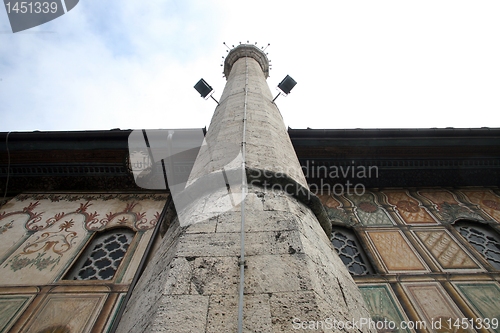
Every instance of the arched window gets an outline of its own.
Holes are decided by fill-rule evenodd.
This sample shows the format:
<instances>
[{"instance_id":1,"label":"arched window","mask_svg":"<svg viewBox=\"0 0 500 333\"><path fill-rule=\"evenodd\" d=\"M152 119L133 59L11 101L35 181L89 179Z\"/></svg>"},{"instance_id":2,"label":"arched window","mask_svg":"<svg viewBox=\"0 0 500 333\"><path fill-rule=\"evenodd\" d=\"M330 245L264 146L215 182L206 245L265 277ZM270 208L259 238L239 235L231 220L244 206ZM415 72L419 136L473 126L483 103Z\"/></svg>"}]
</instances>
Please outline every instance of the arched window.
<instances>
[{"instance_id":1,"label":"arched window","mask_svg":"<svg viewBox=\"0 0 500 333\"><path fill-rule=\"evenodd\" d=\"M134 231L124 228L121 229L113 229L97 233L70 270L65 279L74 280L112 280L134 236Z\"/></svg>"},{"instance_id":2,"label":"arched window","mask_svg":"<svg viewBox=\"0 0 500 333\"><path fill-rule=\"evenodd\" d=\"M332 232L331 240L334 247L343 262L351 274L356 275L366 275L372 273L373 271L365 254L356 236L353 231L346 228L338 227L333 227Z\"/></svg>"},{"instance_id":3,"label":"arched window","mask_svg":"<svg viewBox=\"0 0 500 333\"><path fill-rule=\"evenodd\" d=\"M500 235L488 226L476 223L465 221L460 221L454 224L457 231L481 254L495 269L500 270Z\"/></svg>"}]
</instances>

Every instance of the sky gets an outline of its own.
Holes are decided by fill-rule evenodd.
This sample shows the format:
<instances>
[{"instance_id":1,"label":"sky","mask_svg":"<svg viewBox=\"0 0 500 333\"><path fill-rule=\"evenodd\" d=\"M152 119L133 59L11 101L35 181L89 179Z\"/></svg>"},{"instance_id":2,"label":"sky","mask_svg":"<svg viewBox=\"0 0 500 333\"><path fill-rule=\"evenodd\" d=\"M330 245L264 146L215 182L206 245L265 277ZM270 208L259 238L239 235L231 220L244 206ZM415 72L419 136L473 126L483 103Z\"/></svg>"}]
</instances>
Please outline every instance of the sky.
<instances>
[{"instance_id":1,"label":"sky","mask_svg":"<svg viewBox=\"0 0 500 333\"><path fill-rule=\"evenodd\" d=\"M114 129L201 128L209 125L216 103L200 97L192 86L202 77L215 89L214 98L219 99L225 84L221 64L229 46L248 42L265 48L272 65L268 83L273 94L277 94L276 85L288 74L298 82L291 94L276 100L287 126L294 128L332 129L353 128L461 128L500 127L500 1L464 1L458 0L384 1L300 1L176 0L81 0L74 9L50 22L23 32L12 33L6 11L0 7L0 132L16 131L105 130Z\"/></svg>"}]
</instances>

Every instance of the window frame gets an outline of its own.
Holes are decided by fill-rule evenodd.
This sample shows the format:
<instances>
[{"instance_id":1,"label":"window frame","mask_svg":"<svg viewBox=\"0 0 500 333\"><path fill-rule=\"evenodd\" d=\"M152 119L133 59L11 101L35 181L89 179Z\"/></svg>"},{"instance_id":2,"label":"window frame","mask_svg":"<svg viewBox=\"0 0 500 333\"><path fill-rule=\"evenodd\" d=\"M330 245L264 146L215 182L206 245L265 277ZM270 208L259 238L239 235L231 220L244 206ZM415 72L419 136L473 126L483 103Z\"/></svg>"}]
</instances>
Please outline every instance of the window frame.
<instances>
[{"instance_id":1,"label":"window frame","mask_svg":"<svg viewBox=\"0 0 500 333\"><path fill-rule=\"evenodd\" d=\"M342 226L332 225L332 236L330 237L330 241L336 252L339 257L346 268L352 276L360 277L363 276L371 276L376 274L374 267L362 243L359 238L354 229ZM358 254L354 255L355 256L359 255L362 260L361 264L366 267L365 273L358 274L352 271L348 265L344 263L341 257L342 252L334 245L333 240L335 232L339 232L346 237L346 243L348 239L354 242Z\"/></svg>"},{"instance_id":2,"label":"window frame","mask_svg":"<svg viewBox=\"0 0 500 333\"><path fill-rule=\"evenodd\" d=\"M122 275L123 271L128 265L129 260L134 251L130 250L135 247L135 243L137 239L138 232L127 226L118 226L94 232L91 235L85 243L81 250L75 256L72 260L67 270L59 281L79 283L114 283L118 276ZM98 241L118 232L121 231L126 232L131 237L126 250L111 278L107 279L75 279L79 271L84 267L88 257L92 254Z\"/></svg>"},{"instance_id":3,"label":"window frame","mask_svg":"<svg viewBox=\"0 0 500 333\"><path fill-rule=\"evenodd\" d=\"M500 271L500 256L497 260L496 265L491 262L489 258L476 248L460 231L460 227L471 227L475 228L485 236L494 238L494 239L500 246L500 233L496 229L492 227L488 224L470 220L459 219L452 224L454 230L459 237L459 239L467 245L471 254L482 262L484 267L490 271L494 271L496 272Z\"/></svg>"}]
</instances>

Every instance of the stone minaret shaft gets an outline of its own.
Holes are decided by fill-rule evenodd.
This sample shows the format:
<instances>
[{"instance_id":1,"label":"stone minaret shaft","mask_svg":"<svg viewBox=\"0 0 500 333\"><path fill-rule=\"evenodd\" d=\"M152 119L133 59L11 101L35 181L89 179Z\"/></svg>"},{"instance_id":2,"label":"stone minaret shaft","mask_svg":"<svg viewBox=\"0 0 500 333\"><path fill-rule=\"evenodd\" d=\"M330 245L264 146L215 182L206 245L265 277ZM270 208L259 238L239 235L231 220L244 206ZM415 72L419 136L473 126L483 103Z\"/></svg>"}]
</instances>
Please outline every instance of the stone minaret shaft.
<instances>
[{"instance_id":1,"label":"stone minaret shaft","mask_svg":"<svg viewBox=\"0 0 500 333\"><path fill-rule=\"evenodd\" d=\"M188 205L178 210L178 218L174 220L132 294L116 332L237 332L240 276L241 226L244 219L245 257L243 311L243 332L296 332L300 321L324 321L329 318L344 321L369 317L359 290L332 246L328 236L329 230L316 197L307 190L307 184L277 107L271 102L273 97L266 82L269 65L266 57L256 46L240 45L230 52L225 61L226 85L206 136L206 143L201 149L188 182L187 192L199 184L213 184L213 179L224 179L223 186L199 186ZM240 180L246 175L247 190ZM361 331L371 331L365 326Z\"/></svg>"}]
</instances>

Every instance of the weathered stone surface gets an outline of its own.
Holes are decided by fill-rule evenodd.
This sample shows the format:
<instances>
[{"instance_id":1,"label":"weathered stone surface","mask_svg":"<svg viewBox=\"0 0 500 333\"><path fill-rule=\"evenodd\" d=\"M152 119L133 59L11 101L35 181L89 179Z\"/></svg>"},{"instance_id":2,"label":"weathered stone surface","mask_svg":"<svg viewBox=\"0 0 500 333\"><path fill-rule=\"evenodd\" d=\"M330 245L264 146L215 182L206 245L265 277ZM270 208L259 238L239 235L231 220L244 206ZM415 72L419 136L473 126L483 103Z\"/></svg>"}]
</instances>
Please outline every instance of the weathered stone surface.
<instances>
[{"instance_id":1,"label":"weathered stone surface","mask_svg":"<svg viewBox=\"0 0 500 333\"><path fill-rule=\"evenodd\" d=\"M224 332L231 333L237 332L238 304L238 297L234 295L227 295L219 296L210 296L210 301L207 322L207 333L220 333ZM259 294L257 295L246 295L244 299L243 332L257 332L268 333L272 332L272 328L270 312L269 294Z\"/></svg>"},{"instance_id":2,"label":"weathered stone surface","mask_svg":"<svg viewBox=\"0 0 500 333\"><path fill-rule=\"evenodd\" d=\"M190 225L189 228L186 228L186 233L213 233L216 231L217 225L217 218L211 215L212 214L208 214L202 218L200 217L201 222Z\"/></svg>"},{"instance_id":3,"label":"weathered stone surface","mask_svg":"<svg viewBox=\"0 0 500 333\"><path fill-rule=\"evenodd\" d=\"M186 257L215 256L237 256L240 252L240 235L237 233L227 233L223 234L215 233L210 235L204 234L185 234L181 236L179 241L180 245L177 255Z\"/></svg>"},{"instance_id":4,"label":"weathered stone surface","mask_svg":"<svg viewBox=\"0 0 500 333\"><path fill-rule=\"evenodd\" d=\"M275 231L273 232L257 232L247 233L246 237L247 241L245 247L246 252L248 256L257 255L274 254L272 255L287 254L302 253L302 246L300 242L300 235L298 231Z\"/></svg>"},{"instance_id":5,"label":"weathered stone surface","mask_svg":"<svg viewBox=\"0 0 500 333\"><path fill-rule=\"evenodd\" d=\"M320 321L329 318L344 320L355 318L367 318L368 314L359 291L312 213L298 201L288 195L254 188L246 203L246 225L245 246L246 258L245 281L245 298L257 297L262 300L270 297L270 314L245 327L250 331L267 331L271 329L276 332L292 331L292 319L297 318L304 321ZM162 321L166 327L170 325L170 315L159 316L167 309L158 307L161 297L168 296L197 295L210 296L209 319L203 331L233 331L236 324L237 299L239 278L238 258L240 251L240 232L241 212L234 211L224 213L205 222L182 228L176 222L166 236L176 239L165 241L159 251L165 251L170 253L159 254L145 273L152 281L148 284L143 281L137 286L149 295L144 302L131 301L128 307L147 308L152 312L157 312L158 316L142 316L136 320L142 322L153 321L156 329ZM289 210L264 210L267 197L279 207L289 207ZM244 313L257 310L245 302ZM277 231L274 221L285 221ZM169 302L174 303L181 298L170 298ZM181 302L187 302L189 297ZM266 225L266 220L271 226Z\"/></svg>"},{"instance_id":6,"label":"weathered stone surface","mask_svg":"<svg viewBox=\"0 0 500 333\"><path fill-rule=\"evenodd\" d=\"M151 332L171 332L182 333L203 332L205 331L209 297L208 296L190 295L176 295L174 296L163 296L157 310L155 320L151 328Z\"/></svg>"},{"instance_id":7,"label":"weathered stone surface","mask_svg":"<svg viewBox=\"0 0 500 333\"><path fill-rule=\"evenodd\" d=\"M134 289L141 292L135 294L129 301L122 317L117 331L126 333L145 332L150 332L152 323L155 319L161 297L164 293L164 288L168 293L172 293L177 289L175 285L182 285L185 276L182 274L177 274L172 281L171 267L175 275L176 270L180 272L185 272L185 270L176 267L174 260L176 256L176 249L178 245L179 237L183 232L176 219L167 232L161 245L156 254L148 264L141 278ZM186 287L181 288L181 292L186 292ZM169 273L171 278L169 282Z\"/></svg>"},{"instance_id":8,"label":"weathered stone surface","mask_svg":"<svg viewBox=\"0 0 500 333\"><path fill-rule=\"evenodd\" d=\"M306 290L311 290L312 286L307 264L307 256L303 254L283 254L279 255L270 255L248 256L246 260L248 268L245 273L245 293L256 294L261 293L288 292Z\"/></svg>"},{"instance_id":9,"label":"weathered stone surface","mask_svg":"<svg viewBox=\"0 0 500 333\"><path fill-rule=\"evenodd\" d=\"M297 331L293 327L293 321L296 317L302 321L316 321L325 320L322 316L322 312L317 303L317 295L312 291L294 291L290 292L272 293L270 297L271 320L273 327L273 332L293 332Z\"/></svg>"},{"instance_id":10,"label":"weathered stone surface","mask_svg":"<svg viewBox=\"0 0 500 333\"><path fill-rule=\"evenodd\" d=\"M295 221L296 217L292 214L284 212L256 210L251 213L253 214L246 214L245 221L245 232L272 231L282 231L297 229L297 221ZM241 212L227 212L221 215L220 215L217 221L217 233L234 232L240 232L241 228Z\"/></svg>"},{"instance_id":11,"label":"weathered stone surface","mask_svg":"<svg viewBox=\"0 0 500 333\"><path fill-rule=\"evenodd\" d=\"M238 294L239 270L237 256L233 257L203 257L195 258L192 262L193 269L190 281L191 287L191 294L211 295L232 294ZM190 258L185 259L190 260Z\"/></svg>"},{"instance_id":12,"label":"weathered stone surface","mask_svg":"<svg viewBox=\"0 0 500 333\"><path fill-rule=\"evenodd\" d=\"M283 196L288 196L282 191L269 191L271 192L266 192L266 196L263 198L263 202L264 210L269 211L278 211L291 212L297 205L290 205L290 200L283 200ZM296 211L292 213L297 213Z\"/></svg>"}]
</instances>

